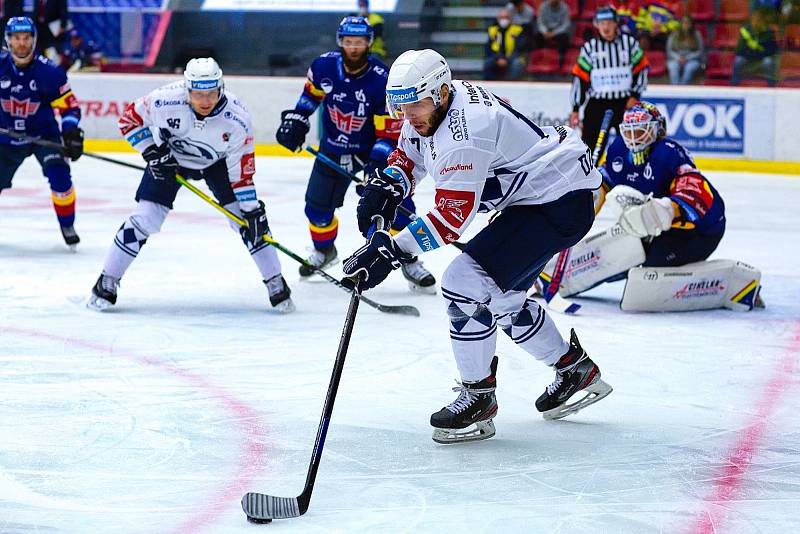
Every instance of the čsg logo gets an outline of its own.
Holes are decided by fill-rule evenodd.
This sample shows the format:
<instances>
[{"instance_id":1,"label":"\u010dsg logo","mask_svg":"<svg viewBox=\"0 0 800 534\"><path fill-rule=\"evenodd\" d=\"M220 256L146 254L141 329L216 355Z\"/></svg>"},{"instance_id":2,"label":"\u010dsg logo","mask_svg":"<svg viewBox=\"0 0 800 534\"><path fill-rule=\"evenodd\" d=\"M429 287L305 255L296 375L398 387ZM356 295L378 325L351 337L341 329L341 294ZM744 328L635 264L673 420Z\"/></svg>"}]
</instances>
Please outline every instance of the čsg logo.
<instances>
[{"instance_id":1,"label":"\u010dsg logo","mask_svg":"<svg viewBox=\"0 0 800 534\"><path fill-rule=\"evenodd\" d=\"M743 122L743 104L717 104L679 102L672 105L657 103L657 107L667 120L667 135L671 137L681 133L698 138L713 137L718 138L741 139L743 135L740 126Z\"/></svg>"}]
</instances>

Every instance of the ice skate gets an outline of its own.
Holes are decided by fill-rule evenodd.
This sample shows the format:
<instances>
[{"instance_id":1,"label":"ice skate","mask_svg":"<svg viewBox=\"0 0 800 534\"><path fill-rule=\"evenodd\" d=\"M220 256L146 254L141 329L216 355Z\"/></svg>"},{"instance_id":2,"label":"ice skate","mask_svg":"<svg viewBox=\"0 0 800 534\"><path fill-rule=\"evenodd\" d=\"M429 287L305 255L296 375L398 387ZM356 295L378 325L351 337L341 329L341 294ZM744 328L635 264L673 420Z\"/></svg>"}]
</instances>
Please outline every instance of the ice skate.
<instances>
[{"instance_id":1,"label":"ice skate","mask_svg":"<svg viewBox=\"0 0 800 534\"><path fill-rule=\"evenodd\" d=\"M492 420L498 409L495 396L496 382L496 374L498 359L496 355L491 362L491 376L475 383L464 382L453 390L459 392L459 396L454 402L431 415L430 423L434 428L432 439L437 443L448 444L488 439L495 435L495 428Z\"/></svg>"},{"instance_id":2,"label":"ice skate","mask_svg":"<svg viewBox=\"0 0 800 534\"><path fill-rule=\"evenodd\" d=\"M600 400L612 392L612 388L600 378L601 374L599 368L588 356L581 346L573 328L571 332L569 351L555 364L556 372L556 378L553 383L547 386L546 390L537 400L535 404L538 411L542 412L545 419L550 420L563 418L580 410ZM571 403L572 397L580 392L586 393L581 398Z\"/></svg>"},{"instance_id":3,"label":"ice skate","mask_svg":"<svg viewBox=\"0 0 800 534\"><path fill-rule=\"evenodd\" d=\"M417 257L411 262L406 264L402 264L401 270L403 275L408 282L410 289L415 292L430 294L436 294L436 281L433 275L424 267L422 262Z\"/></svg>"},{"instance_id":4,"label":"ice skate","mask_svg":"<svg viewBox=\"0 0 800 534\"><path fill-rule=\"evenodd\" d=\"M270 302L274 309L280 313L291 313L296 309L291 297L291 291L282 275L277 275L264 282L268 290Z\"/></svg>"},{"instance_id":5,"label":"ice skate","mask_svg":"<svg viewBox=\"0 0 800 534\"><path fill-rule=\"evenodd\" d=\"M67 227L61 227L61 232L65 242L71 251L74 252L77 250L77 244L81 241L73 226L69 226Z\"/></svg>"},{"instance_id":6,"label":"ice skate","mask_svg":"<svg viewBox=\"0 0 800 534\"><path fill-rule=\"evenodd\" d=\"M117 298L117 289L119 285L119 279L103 274L101 274L96 283L92 289L92 293L86 305L90 309L97 311L103 311L115 305Z\"/></svg>"},{"instance_id":7,"label":"ice skate","mask_svg":"<svg viewBox=\"0 0 800 534\"><path fill-rule=\"evenodd\" d=\"M315 249L305 261L310 265L301 265L299 268L299 273L301 277L308 277L316 273L316 269L326 269L329 267L338 263L338 253L334 244L330 248L323 250Z\"/></svg>"}]
</instances>

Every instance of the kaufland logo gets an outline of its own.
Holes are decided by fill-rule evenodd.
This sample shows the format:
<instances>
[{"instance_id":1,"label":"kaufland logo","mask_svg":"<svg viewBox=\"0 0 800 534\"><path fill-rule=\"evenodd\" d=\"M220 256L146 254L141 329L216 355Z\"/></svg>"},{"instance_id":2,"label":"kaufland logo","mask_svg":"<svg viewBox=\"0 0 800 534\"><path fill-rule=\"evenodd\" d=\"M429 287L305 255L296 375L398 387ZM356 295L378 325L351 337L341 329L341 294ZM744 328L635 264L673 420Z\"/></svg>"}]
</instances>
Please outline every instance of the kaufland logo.
<instances>
[{"instance_id":1,"label":"kaufland logo","mask_svg":"<svg viewBox=\"0 0 800 534\"><path fill-rule=\"evenodd\" d=\"M457 164L453 166L445 167L440 171L439 175L444 175L450 172L460 171L473 170L473 164Z\"/></svg>"}]
</instances>

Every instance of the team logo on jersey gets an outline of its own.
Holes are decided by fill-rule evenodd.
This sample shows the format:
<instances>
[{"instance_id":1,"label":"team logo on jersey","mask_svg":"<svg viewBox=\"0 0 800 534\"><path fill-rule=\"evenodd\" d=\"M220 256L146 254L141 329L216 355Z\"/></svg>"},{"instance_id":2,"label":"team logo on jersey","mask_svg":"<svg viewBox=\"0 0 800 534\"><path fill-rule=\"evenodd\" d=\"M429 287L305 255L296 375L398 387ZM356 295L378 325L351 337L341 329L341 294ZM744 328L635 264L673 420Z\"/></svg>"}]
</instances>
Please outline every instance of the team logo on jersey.
<instances>
[{"instance_id":1,"label":"team logo on jersey","mask_svg":"<svg viewBox=\"0 0 800 534\"><path fill-rule=\"evenodd\" d=\"M354 112L344 113L335 106L329 107L329 115L336 128L340 131L346 134L350 134L361 130L366 121L366 117L359 117L354 115Z\"/></svg>"},{"instance_id":2,"label":"team logo on jersey","mask_svg":"<svg viewBox=\"0 0 800 534\"><path fill-rule=\"evenodd\" d=\"M465 191L442 189L437 189L435 198L436 202L436 212L448 223L456 228L460 228L472 212L475 204L475 193L471 191Z\"/></svg>"},{"instance_id":3,"label":"team logo on jersey","mask_svg":"<svg viewBox=\"0 0 800 534\"><path fill-rule=\"evenodd\" d=\"M31 102L30 99L19 100L13 97L12 98L0 100L2 106L2 110L14 117L26 118L35 114L38 110L40 106L40 102Z\"/></svg>"},{"instance_id":4,"label":"team logo on jersey","mask_svg":"<svg viewBox=\"0 0 800 534\"><path fill-rule=\"evenodd\" d=\"M0 80L0 89L8 89L11 85L11 80L7 78L3 78L1 79Z\"/></svg>"},{"instance_id":5,"label":"team logo on jersey","mask_svg":"<svg viewBox=\"0 0 800 534\"><path fill-rule=\"evenodd\" d=\"M325 78L320 82L320 86L325 94L329 94L333 89L333 83L329 78Z\"/></svg>"},{"instance_id":6,"label":"team logo on jersey","mask_svg":"<svg viewBox=\"0 0 800 534\"><path fill-rule=\"evenodd\" d=\"M197 158L212 161L218 160L218 155L215 149L211 146L200 141L182 138L172 137L168 138L168 143L172 151L191 158ZM161 130L162 137L164 137L166 130Z\"/></svg>"},{"instance_id":7,"label":"team logo on jersey","mask_svg":"<svg viewBox=\"0 0 800 534\"><path fill-rule=\"evenodd\" d=\"M622 158L623 157L617 156L612 162L612 168L614 172L618 173L622 171L624 164Z\"/></svg>"},{"instance_id":8,"label":"team logo on jersey","mask_svg":"<svg viewBox=\"0 0 800 534\"><path fill-rule=\"evenodd\" d=\"M644 169L643 174L644 178L650 180L654 179L653 172L649 162L648 162Z\"/></svg>"},{"instance_id":9,"label":"team logo on jersey","mask_svg":"<svg viewBox=\"0 0 800 534\"><path fill-rule=\"evenodd\" d=\"M31 80L29 84L30 90L35 92L36 91L38 90L38 87L35 80Z\"/></svg>"}]
</instances>

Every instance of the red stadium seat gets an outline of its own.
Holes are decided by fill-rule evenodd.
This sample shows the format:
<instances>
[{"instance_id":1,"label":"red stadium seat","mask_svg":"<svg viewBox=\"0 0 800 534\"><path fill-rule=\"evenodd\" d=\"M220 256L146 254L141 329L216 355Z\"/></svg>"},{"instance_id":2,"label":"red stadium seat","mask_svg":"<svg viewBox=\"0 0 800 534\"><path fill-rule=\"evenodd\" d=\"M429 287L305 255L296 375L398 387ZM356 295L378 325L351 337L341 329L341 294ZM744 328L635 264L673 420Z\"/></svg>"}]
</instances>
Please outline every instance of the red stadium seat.
<instances>
[{"instance_id":1,"label":"red stadium seat","mask_svg":"<svg viewBox=\"0 0 800 534\"><path fill-rule=\"evenodd\" d=\"M565 76L570 76L573 68L577 61L580 51L579 49L574 48L568 50L565 56L564 63L561 70L561 74Z\"/></svg>"},{"instance_id":2,"label":"red stadium seat","mask_svg":"<svg viewBox=\"0 0 800 534\"><path fill-rule=\"evenodd\" d=\"M711 44L712 48L725 49L732 49L736 47L740 33L740 24L725 24L719 23L715 25L714 32L714 37Z\"/></svg>"},{"instance_id":3,"label":"red stadium seat","mask_svg":"<svg viewBox=\"0 0 800 534\"><path fill-rule=\"evenodd\" d=\"M575 30L572 41L572 46L579 47L585 43L584 36L588 29L589 33L594 31L593 23L584 21L578 21L575 25Z\"/></svg>"},{"instance_id":4,"label":"red stadium seat","mask_svg":"<svg viewBox=\"0 0 800 534\"><path fill-rule=\"evenodd\" d=\"M784 52L780 60L780 79L784 80L800 78L800 52Z\"/></svg>"},{"instance_id":5,"label":"red stadium seat","mask_svg":"<svg viewBox=\"0 0 800 534\"><path fill-rule=\"evenodd\" d=\"M537 49L532 51L529 57L529 62L526 70L529 74L540 75L550 75L557 74L559 70L559 63L558 52L553 49Z\"/></svg>"},{"instance_id":6,"label":"red stadium seat","mask_svg":"<svg viewBox=\"0 0 800 534\"><path fill-rule=\"evenodd\" d=\"M646 53L650 65L649 72L649 76L656 77L665 75L667 71L666 64L666 55L664 51L651 50Z\"/></svg>"},{"instance_id":7,"label":"red stadium seat","mask_svg":"<svg viewBox=\"0 0 800 534\"><path fill-rule=\"evenodd\" d=\"M784 37L786 48L790 50L800 50L800 24L790 24L786 26Z\"/></svg>"},{"instance_id":8,"label":"red stadium seat","mask_svg":"<svg viewBox=\"0 0 800 534\"><path fill-rule=\"evenodd\" d=\"M704 45L707 47L709 46L709 30L708 25L701 23L695 23L695 27L700 33L702 37Z\"/></svg>"},{"instance_id":9,"label":"red stadium seat","mask_svg":"<svg viewBox=\"0 0 800 534\"><path fill-rule=\"evenodd\" d=\"M724 21L737 22L746 20L749 16L749 9L748 2L744 0L720 0L720 9L719 20Z\"/></svg>"},{"instance_id":10,"label":"red stadium seat","mask_svg":"<svg viewBox=\"0 0 800 534\"><path fill-rule=\"evenodd\" d=\"M714 0L688 0L687 13L692 17L694 21L712 21L715 15L714 8Z\"/></svg>"},{"instance_id":11,"label":"red stadium seat","mask_svg":"<svg viewBox=\"0 0 800 534\"><path fill-rule=\"evenodd\" d=\"M735 54L732 52L727 52L713 51L708 54L706 72L706 76L709 78L731 78Z\"/></svg>"},{"instance_id":12,"label":"red stadium seat","mask_svg":"<svg viewBox=\"0 0 800 534\"><path fill-rule=\"evenodd\" d=\"M599 4L599 0L585 0L583 4L583 9L581 12L581 19L592 20Z\"/></svg>"},{"instance_id":13,"label":"red stadium seat","mask_svg":"<svg viewBox=\"0 0 800 534\"><path fill-rule=\"evenodd\" d=\"M570 16L573 20L577 18L579 13L579 7L578 0L565 0L569 8Z\"/></svg>"}]
</instances>

